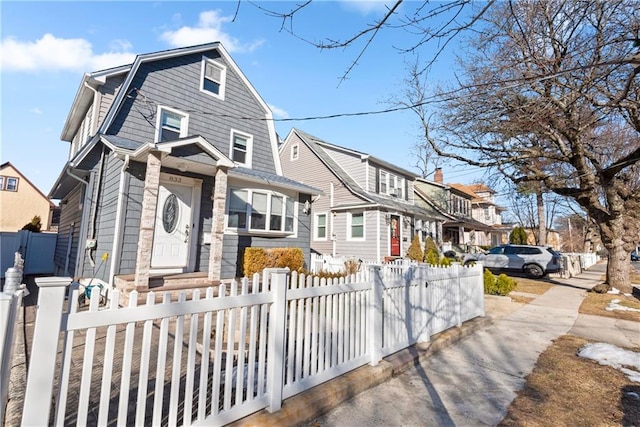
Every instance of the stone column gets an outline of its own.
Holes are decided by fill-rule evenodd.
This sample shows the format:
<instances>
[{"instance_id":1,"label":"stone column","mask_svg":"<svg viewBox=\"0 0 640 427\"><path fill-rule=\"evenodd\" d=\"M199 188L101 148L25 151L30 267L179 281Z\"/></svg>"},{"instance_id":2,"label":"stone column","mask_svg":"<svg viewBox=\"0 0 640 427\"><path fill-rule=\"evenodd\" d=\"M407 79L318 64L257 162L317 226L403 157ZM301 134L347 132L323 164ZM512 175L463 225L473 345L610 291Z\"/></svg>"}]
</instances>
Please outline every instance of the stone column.
<instances>
[{"instance_id":1,"label":"stone column","mask_svg":"<svg viewBox=\"0 0 640 427\"><path fill-rule=\"evenodd\" d=\"M144 188L143 193L141 218L138 245L135 276L135 284L136 290L144 290L148 289L149 283L149 274L151 262L153 243L156 210L159 188L159 184L162 152L150 152L147 158L147 164Z\"/></svg>"},{"instance_id":2,"label":"stone column","mask_svg":"<svg viewBox=\"0 0 640 427\"><path fill-rule=\"evenodd\" d=\"M220 280L221 276L221 267L223 251L224 223L226 204L228 175L226 169L218 168L215 175L213 198L212 227L211 230L211 243L208 270L208 279L214 281Z\"/></svg>"}]
</instances>

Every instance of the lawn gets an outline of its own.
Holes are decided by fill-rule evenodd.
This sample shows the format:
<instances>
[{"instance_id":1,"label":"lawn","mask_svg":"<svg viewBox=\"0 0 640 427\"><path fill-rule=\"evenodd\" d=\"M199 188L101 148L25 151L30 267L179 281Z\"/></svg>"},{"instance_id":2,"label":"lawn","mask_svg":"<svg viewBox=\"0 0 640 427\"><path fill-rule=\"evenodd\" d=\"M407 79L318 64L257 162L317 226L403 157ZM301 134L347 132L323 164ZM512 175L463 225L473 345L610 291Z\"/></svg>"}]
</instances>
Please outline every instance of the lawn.
<instances>
[{"instance_id":1,"label":"lawn","mask_svg":"<svg viewBox=\"0 0 640 427\"><path fill-rule=\"evenodd\" d=\"M544 352L540 356L532 373L527 376L525 385L511 405L500 426L546 426L550 425L565 426L640 426L640 402L632 393L640 394L640 384L631 381L617 369L601 365L594 361L577 356L577 350L590 341L574 336L566 335L559 338Z\"/></svg>"},{"instance_id":2,"label":"lawn","mask_svg":"<svg viewBox=\"0 0 640 427\"><path fill-rule=\"evenodd\" d=\"M527 376L525 385L511 405L500 426L542 426L555 425L574 426L640 426L640 383L630 381L625 375L618 370L578 356L577 351L590 341L571 335L566 335L556 339L548 349L541 354L532 373ZM618 306L640 310L640 301L634 297L621 294L600 294L588 291L578 312L585 314L603 316L640 322L640 311L614 310L606 310L617 299ZM551 285L542 281L515 278L518 283L515 291L531 293L544 293ZM633 283L640 283L640 274L634 273L631 279Z\"/></svg>"}]
</instances>

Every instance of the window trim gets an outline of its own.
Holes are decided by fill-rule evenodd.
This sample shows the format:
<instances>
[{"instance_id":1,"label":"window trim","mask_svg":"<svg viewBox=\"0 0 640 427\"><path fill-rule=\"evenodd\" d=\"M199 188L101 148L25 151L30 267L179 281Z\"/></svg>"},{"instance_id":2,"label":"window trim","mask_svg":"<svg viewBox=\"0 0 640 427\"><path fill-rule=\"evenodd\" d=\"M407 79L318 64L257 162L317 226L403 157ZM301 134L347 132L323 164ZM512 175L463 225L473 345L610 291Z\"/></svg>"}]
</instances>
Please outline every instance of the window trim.
<instances>
[{"instance_id":1,"label":"window trim","mask_svg":"<svg viewBox=\"0 0 640 427\"><path fill-rule=\"evenodd\" d=\"M364 211L360 212L348 212L347 219L347 241L366 241L366 219L365 221L366 216ZM353 237L353 218L354 214L357 215L362 215L362 237Z\"/></svg>"},{"instance_id":2,"label":"window trim","mask_svg":"<svg viewBox=\"0 0 640 427\"><path fill-rule=\"evenodd\" d=\"M227 70L227 66L219 62L205 56L203 56L202 59L201 69L200 86L200 91L210 96L212 96L221 100L225 99L226 78ZM219 85L220 85L220 89L218 94L205 89L204 87L205 77L205 71L207 62L208 63L220 69L220 73L221 75Z\"/></svg>"},{"instance_id":3,"label":"window trim","mask_svg":"<svg viewBox=\"0 0 640 427\"><path fill-rule=\"evenodd\" d=\"M235 129L231 129L230 133L229 154L229 158L235 163L233 164L244 166L248 168L252 167L253 138L253 135ZM246 138L247 142L245 162L244 163L236 161L233 156L234 152L234 136L237 135Z\"/></svg>"},{"instance_id":4,"label":"window trim","mask_svg":"<svg viewBox=\"0 0 640 427\"><path fill-rule=\"evenodd\" d=\"M290 152L290 160L293 161L298 160L299 158L299 144L297 143L293 144L292 144Z\"/></svg>"},{"instance_id":5,"label":"window trim","mask_svg":"<svg viewBox=\"0 0 640 427\"><path fill-rule=\"evenodd\" d=\"M4 190L5 178L5 176L0 176L0 191Z\"/></svg>"},{"instance_id":6,"label":"window trim","mask_svg":"<svg viewBox=\"0 0 640 427\"><path fill-rule=\"evenodd\" d=\"M155 136L154 142L160 142L162 133L162 119L165 112L167 112L181 116L180 131L179 138L185 138L188 134L189 115L186 113L171 107L163 106L158 106L156 123Z\"/></svg>"},{"instance_id":7,"label":"window trim","mask_svg":"<svg viewBox=\"0 0 640 427\"><path fill-rule=\"evenodd\" d=\"M229 187L227 195L229 200L232 191L245 191L247 196L245 223L245 227L229 227L229 211L230 205L228 202L225 211L225 230L240 234L261 235L281 236L286 237L293 236L297 236L298 210L298 205L297 196L294 196L276 191L259 188L237 187ZM255 193L267 196L266 204L265 229L251 227L251 217L254 210L252 202ZM281 225L281 230L271 230L270 228L272 209L272 201L274 196L282 198ZM293 226L291 231L286 231L287 226L286 222L287 218L287 213L286 209L288 200L293 201Z\"/></svg>"},{"instance_id":8,"label":"window trim","mask_svg":"<svg viewBox=\"0 0 640 427\"><path fill-rule=\"evenodd\" d=\"M317 241L327 241L328 239L328 214L325 212L314 213L314 240ZM319 237L318 233L319 229L319 223L318 219L321 215L325 217L325 222L324 226L325 236L323 237Z\"/></svg>"},{"instance_id":9,"label":"window trim","mask_svg":"<svg viewBox=\"0 0 640 427\"><path fill-rule=\"evenodd\" d=\"M11 177L7 176L6 179L3 190L6 191L16 192L18 191L19 179L18 177ZM10 188L10 182L11 182L14 181L15 185L14 189Z\"/></svg>"}]
</instances>

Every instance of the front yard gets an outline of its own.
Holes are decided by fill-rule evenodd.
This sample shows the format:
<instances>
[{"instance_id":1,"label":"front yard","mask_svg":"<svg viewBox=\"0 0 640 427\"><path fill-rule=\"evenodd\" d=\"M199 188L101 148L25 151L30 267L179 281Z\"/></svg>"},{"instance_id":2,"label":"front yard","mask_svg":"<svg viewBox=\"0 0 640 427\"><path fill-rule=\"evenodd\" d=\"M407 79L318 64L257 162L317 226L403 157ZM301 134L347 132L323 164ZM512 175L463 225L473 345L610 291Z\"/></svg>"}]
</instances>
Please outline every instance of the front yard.
<instances>
[{"instance_id":1,"label":"front yard","mask_svg":"<svg viewBox=\"0 0 640 427\"><path fill-rule=\"evenodd\" d=\"M577 355L578 351L591 341L572 335L566 335L559 338L539 356L533 372L527 376L525 385L508 409L507 414L499 426L544 426L551 425L614 426L640 426L640 383L632 381L619 370L609 366L604 366L593 360L586 359ZM587 292L578 313L640 322L640 300L634 297L621 294L600 294L592 292ZM519 293L534 294L542 294L554 285L545 281L515 278L518 283L511 296L514 301L528 303L532 298L518 295ZM640 275L636 274L632 276L632 283L640 283ZM640 352L639 348L629 350Z\"/></svg>"}]
</instances>

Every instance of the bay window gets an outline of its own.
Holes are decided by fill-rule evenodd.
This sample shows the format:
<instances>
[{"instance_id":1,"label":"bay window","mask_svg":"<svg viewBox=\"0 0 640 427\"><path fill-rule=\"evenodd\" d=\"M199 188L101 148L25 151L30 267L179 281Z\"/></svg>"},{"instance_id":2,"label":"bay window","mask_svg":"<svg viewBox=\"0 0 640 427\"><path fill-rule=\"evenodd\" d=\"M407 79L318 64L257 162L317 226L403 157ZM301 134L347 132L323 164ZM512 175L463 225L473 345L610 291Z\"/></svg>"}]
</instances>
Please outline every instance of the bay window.
<instances>
[{"instance_id":1,"label":"bay window","mask_svg":"<svg viewBox=\"0 0 640 427\"><path fill-rule=\"evenodd\" d=\"M294 198L265 190L241 189L231 189L228 202L227 228L243 231L253 231L269 233L280 233L293 234L295 230L295 202Z\"/></svg>"}]
</instances>

